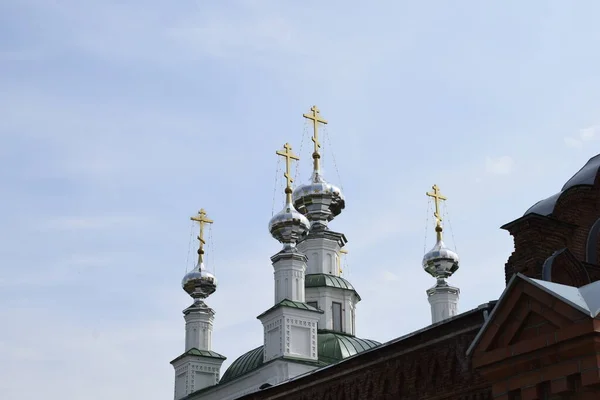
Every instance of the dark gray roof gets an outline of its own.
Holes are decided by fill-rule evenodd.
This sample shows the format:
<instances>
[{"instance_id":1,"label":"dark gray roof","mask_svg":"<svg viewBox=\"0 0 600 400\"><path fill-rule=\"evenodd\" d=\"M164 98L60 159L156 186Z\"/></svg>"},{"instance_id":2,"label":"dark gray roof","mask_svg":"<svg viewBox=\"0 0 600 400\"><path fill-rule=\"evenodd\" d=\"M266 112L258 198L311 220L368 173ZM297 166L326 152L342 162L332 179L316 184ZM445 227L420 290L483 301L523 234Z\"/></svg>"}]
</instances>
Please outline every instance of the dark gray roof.
<instances>
[{"instance_id":1,"label":"dark gray roof","mask_svg":"<svg viewBox=\"0 0 600 400\"><path fill-rule=\"evenodd\" d=\"M567 190L575 186L585 185L590 186L594 185L595 178L600 168L600 154L590 159L572 178L571 178L565 183L560 192L553 195L546 199L539 201L527 210L524 215L533 214L533 213L548 216L553 213L555 205L561 194Z\"/></svg>"},{"instance_id":2,"label":"dark gray roof","mask_svg":"<svg viewBox=\"0 0 600 400\"><path fill-rule=\"evenodd\" d=\"M579 288L546 281L531 279L536 283L544 288L549 293L559 298L593 318L596 318L600 312L600 281L593 282Z\"/></svg>"}]
</instances>

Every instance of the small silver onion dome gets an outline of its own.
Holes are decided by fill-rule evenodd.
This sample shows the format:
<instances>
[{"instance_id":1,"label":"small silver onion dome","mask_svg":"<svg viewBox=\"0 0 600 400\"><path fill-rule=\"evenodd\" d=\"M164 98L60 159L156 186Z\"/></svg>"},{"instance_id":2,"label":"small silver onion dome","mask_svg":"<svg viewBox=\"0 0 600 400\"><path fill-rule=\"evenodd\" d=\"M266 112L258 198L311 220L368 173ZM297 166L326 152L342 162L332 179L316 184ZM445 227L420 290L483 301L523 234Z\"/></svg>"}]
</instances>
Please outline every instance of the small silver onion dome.
<instances>
[{"instance_id":1,"label":"small silver onion dome","mask_svg":"<svg viewBox=\"0 0 600 400\"><path fill-rule=\"evenodd\" d=\"M447 248L442 240L438 240L435 246L428 252L424 255L422 264L425 271L434 277L440 279L445 279L451 276L459 267L459 258L457 253Z\"/></svg>"},{"instance_id":2,"label":"small silver onion dome","mask_svg":"<svg viewBox=\"0 0 600 400\"><path fill-rule=\"evenodd\" d=\"M283 210L273 216L269 223L269 231L275 239L284 244L284 248L288 248L292 247L305 236L310 228L310 223L306 217L297 211L289 201L287 203Z\"/></svg>"},{"instance_id":3,"label":"small silver onion dome","mask_svg":"<svg viewBox=\"0 0 600 400\"><path fill-rule=\"evenodd\" d=\"M309 183L301 185L295 189L292 196L294 205L300 213L304 214L314 226L319 226L326 227L328 222L334 219L345 207L345 198L339 188L327 182L318 171L314 171Z\"/></svg>"},{"instance_id":4,"label":"small silver onion dome","mask_svg":"<svg viewBox=\"0 0 600 400\"><path fill-rule=\"evenodd\" d=\"M202 299L206 298L216 290L217 282L215 275L206 269L201 261L197 266L185 275L182 281L182 287L193 299Z\"/></svg>"}]
</instances>

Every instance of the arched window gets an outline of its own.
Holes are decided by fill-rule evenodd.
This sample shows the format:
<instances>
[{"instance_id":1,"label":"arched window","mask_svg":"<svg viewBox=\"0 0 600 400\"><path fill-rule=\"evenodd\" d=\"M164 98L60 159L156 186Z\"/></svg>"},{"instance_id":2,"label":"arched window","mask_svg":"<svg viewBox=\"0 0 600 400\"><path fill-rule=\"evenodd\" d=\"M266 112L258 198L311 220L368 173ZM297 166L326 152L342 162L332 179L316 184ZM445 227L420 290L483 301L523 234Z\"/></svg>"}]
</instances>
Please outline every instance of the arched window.
<instances>
[{"instance_id":1,"label":"arched window","mask_svg":"<svg viewBox=\"0 0 600 400\"><path fill-rule=\"evenodd\" d=\"M586 246L586 262L594 264L598 264L598 246L600 231L600 217L592 226L588 234Z\"/></svg>"},{"instance_id":2,"label":"arched window","mask_svg":"<svg viewBox=\"0 0 600 400\"><path fill-rule=\"evenodd\" d=\"M329 274L334 274L334 270L335 266L332 254L328 253L327 256L327 269Z\"/></svg>"}]
</instances>

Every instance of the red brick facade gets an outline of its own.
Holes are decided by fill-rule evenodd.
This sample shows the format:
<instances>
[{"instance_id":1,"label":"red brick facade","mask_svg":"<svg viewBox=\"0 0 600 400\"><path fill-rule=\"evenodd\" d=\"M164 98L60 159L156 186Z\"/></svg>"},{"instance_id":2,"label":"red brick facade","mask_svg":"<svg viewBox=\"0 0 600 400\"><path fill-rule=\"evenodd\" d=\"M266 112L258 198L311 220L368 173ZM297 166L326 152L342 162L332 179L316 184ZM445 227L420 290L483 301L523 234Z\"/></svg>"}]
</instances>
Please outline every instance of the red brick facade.
<instances>
[{"instance_id":1,"label":"red brick facade","mask_svg":"<svg viewBox=\"0 0 600 400\"><path fill-rule=\"evenodd\" d=\"M600 348L600 321L564 302L524 278L516 277L503 296L492 316L484 328L472 352L473 367L492 385L492 394L494 399L511 400L600 399L600 358L598 352Z\"/></svg>"},{"instance_id":2,"label":"red brick facade","mask_svg":"<svg viewBox=\"0 0 600 400\"><path fill-rule=\"evenodd\" d=\"M243 400L369 400L373 399L436 400L600 400L600 321L557 296L530 278L548 280L577 288L600 279L600 193L600 175L596 172L594 184L573 186L561 193L550 215L529 214L503 226L514 237L515 249L505 266L507 288L498 303L493 302L350 358L340 363L285 383L242 397Z\"/></svg>"},{"instance_id":3,"label":"red brick facade","mask_svg":"<svg viewBox=\"0 0 600 400\"><path fill-rule=\"evenodd\" d=\"M596 175L594 186L582 185L571 187L560 195L550 216L544 216L536 214L529 214L503 226L513 236L515 249L505 266L505 277L507 283L515 273L520 273L533 278L542 279L542 269L545 261L556 252L566 248L572 254L574 262L571 267L566 267L572 272L562 271L557 274L569 275L573 282L562 275L562 283L579 286L600 279L600 238L598 234L589 235L592 228L600 217L600 175ZM591 239L596 249L594 259L588 259L588 243Z\"/></svg>"}]
</instances>

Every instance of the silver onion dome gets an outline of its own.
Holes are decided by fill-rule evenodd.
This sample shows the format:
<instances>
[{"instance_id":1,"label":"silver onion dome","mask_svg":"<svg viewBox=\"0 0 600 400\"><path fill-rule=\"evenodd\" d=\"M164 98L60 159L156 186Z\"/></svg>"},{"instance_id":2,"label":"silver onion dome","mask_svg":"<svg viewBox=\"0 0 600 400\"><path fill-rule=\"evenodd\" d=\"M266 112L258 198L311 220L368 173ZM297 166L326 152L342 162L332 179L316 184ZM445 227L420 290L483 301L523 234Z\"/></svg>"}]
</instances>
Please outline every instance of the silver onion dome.
<instances>
[{"instance_id":1,"label":"silver onion dome","mask_svg":"<svg viewBox=\"0 0 600 400\"><path fill-rule=\"evenodd\" d=\"M193 299L205 299L215 291L217 286L217 281L215 275L211 272L207 270L202 262L199 262L196 267L186 274L182 280L182 287Z\"/></svg>"},{"instance_id":2,"label":"silver onion dome","mask_svg":"<svg viewBox=\"0 0 600 400\"><path fill-rule=\"evenodd\" d=\"M432 249L424 255L422 264L425 271L437 279L445 279L451 276L459 267L459 255L445 246L444 242L440 239Z\"/></svg>"},{"instance_id":3,"label":"silver onion dome","mask_svg":"<svg viewBox=\"0 0 600 400\"><path fill-rule=\"evenodd\" d=\"M300 241L308 232L310 228L310 223L307 218L295 209L291 202L287 202L283 210L273 216L269 223L269 231L275 239L284 244L284 248L289 248L294 247L296 243Z\"/></svg>"},{"instance_id":4,"label":"silver onion dome","mask_svg":"<svg viewBox=\"0 0 600 400\"><path fill-rule=\"evenodd\" d=\"M326 181L318 171L313 171L310 181L306 184L301 185L295 189L292 196L294 205L299 212L305 215L312 224L312 227L322 227L326 228L329 221L333 220L345 207L345 199L340 189Z\"/></svg>"}]
</instances>

